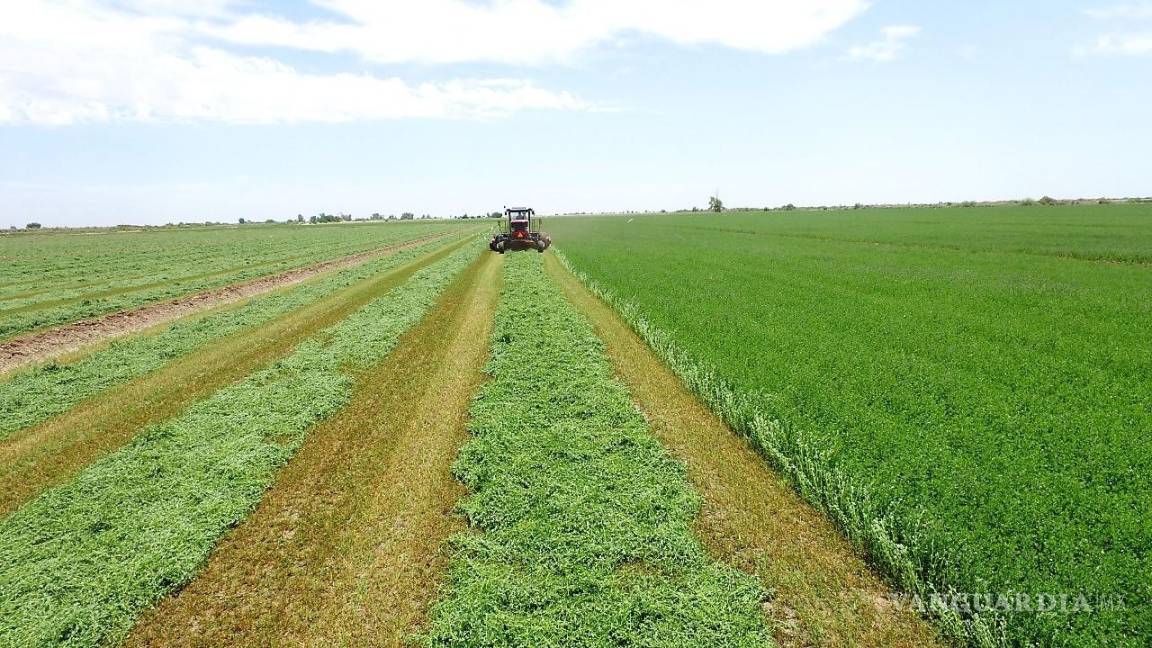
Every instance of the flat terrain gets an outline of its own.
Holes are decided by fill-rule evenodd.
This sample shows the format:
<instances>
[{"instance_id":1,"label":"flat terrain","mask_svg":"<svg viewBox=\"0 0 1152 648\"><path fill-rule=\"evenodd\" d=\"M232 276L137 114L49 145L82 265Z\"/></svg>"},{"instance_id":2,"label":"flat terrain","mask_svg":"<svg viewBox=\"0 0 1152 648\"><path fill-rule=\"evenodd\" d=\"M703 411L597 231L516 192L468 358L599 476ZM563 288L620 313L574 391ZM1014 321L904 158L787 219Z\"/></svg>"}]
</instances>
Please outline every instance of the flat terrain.
<instances>
[{"instance_id":1,"label":"flat terrain","mask_svg":"<svg viewBox=\"0 0 1152 648\"><path fill-rule=\"evenodd\" d=\"M218 547L201 577L151 611L130 637L130 645L246 645L403 644L425 613L447 561L440 543L464 525L451 512L463 489L451 475L451 465L465 437L467 410L473 391L482 379L493 310L500 285L499 258L488 254L447 290L436 310L403 338L388 360L357 375L358 386L346 408L312 432L295 460L286 468L255 512Z\"/></svg>"},{"instance_id":2,"label":"flat terrain","mask_svg":"<svg viewBox=\"0 0 1152 648\"><path fill-rule=\"evenodd\" d=\"M570 301L588 317L605 346L615 371L663 444L686 465L691 482L704 498L696 530L711 552L730 565L753 574L774 594L768 603L777 644L782 647L821 646L881 646L919 648L944 644L934 629L910 609L895 604L890 589L877 578L825 517L806 503L760 456L699 401L632 329L553 258L546 261L550 275L562 285Z\"/></svg>"},{"instance_id":3,"label":"flat terrain","mask_svg":"<svg viewBox=\"0 0 1152 648\"><path fill-rule=\"evenodd\" d=\"M396 287L420 268L461 246L457 243L370 277L259 326L243 328L160 368L79 402L57 415L46 417L41 424L28 426L5 438L0 438L0 514L11 511L32 496L67 479L98 458L124 445L149 425L162 422L218 390L287 355L298 344ZM55 386L41 384L40 398L47 397ZM14 383L0 383L0 395L14 395L6 389ZM74 387L75 381L65 381L63 388ZM13 382L18 383L34 375L17 377Z\"/></svg>"},{"instance_id":4,"label":"flat terrain","mask_svg":"<svg viewBox=\"0 0 1152 648\"><path fill-rule=\"evenodd\" d=\"M920 577L949 583L961 592L1081 594L1104 604L1085 614L1011 614L1008 627L1015 640L1068 645L1118 645L1152 635L1152 559L1152 439L1152 295L1152 206L1105 206L742 213L551 220L548 229L576 268L627 302L689 354L751 399L755 409L801 432L824 453L821 460L896 509L896 517L911 521L926 556L945 556L946 563L926 566ZM1119 596L1128 603L1120 610L1107 606Z\"/></svg>"},{"instance_id":5,"label":"flat terrain","mask_svg":"<svg viewBox=\"0 0 1152 648\"><path fill-rule=\"evenodd\" d=\"M0 375L0 645L264 645L944 647L955 641L975 645L1142 646L1152 634L1152 440L1152 212L1147 204L1123 206L820 211L551 219L547 225L558 246L547 254L492 254L477 224L340 224L5 237L22 273L0 280L0 302L30 300L8 314L50 313L13 339L61 340L91 299L88 317L113 318L188 300L190 311L120 337L102 337ZM977 609L924 596L932 593L1055 597L1057 609ZM205 266L195 273L195 255L172 240L203 246ZM36 271L59 300L29 286Z\"/></svg>"},{"instance_id":6,"label":"flat terrain","mask_svg":"<svg viewBox=\"0 0 1152 648\"><path fill-rule=\"evenodd\" d=\"M0 276L0 341L31 331L208 290L366 252L407 240L456 228L450 223L356 223L318 226L261 224L236 227L200 227L70 233L49 232L0 235L0 256L4 269Z\"/></svg>"}]
</instances>

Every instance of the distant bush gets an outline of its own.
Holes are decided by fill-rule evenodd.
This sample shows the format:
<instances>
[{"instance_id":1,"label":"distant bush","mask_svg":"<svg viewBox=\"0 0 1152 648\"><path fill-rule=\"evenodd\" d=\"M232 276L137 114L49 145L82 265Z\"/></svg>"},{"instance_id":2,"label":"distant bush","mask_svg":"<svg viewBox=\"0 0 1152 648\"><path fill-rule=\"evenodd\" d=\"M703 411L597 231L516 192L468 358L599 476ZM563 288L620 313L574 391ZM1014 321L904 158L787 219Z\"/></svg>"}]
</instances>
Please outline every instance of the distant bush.
<instances>
[{"instance_id":1,"label":"distant bush","mask_svg":"<svg viewBox=\"0 0 1152 648\"><path fill-rule=\"evenodd\" d=\"M33 222L26 224L25 229L32 230L37 230L41 228L42 227L40 223L34 222Z\"/></svg>"}]
</instances>

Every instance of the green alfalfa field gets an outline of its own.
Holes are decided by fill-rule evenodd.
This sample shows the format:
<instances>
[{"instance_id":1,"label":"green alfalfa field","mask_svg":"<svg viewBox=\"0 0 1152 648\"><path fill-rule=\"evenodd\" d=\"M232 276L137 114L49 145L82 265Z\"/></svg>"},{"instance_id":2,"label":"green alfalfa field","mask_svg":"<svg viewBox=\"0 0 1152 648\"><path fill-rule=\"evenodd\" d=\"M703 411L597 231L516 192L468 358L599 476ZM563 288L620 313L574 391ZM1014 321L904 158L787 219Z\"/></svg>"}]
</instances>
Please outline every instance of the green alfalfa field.
<instances>
[{"instance_id":1,"label":"green alfalfa field","mask_svg":"<svg viewBox=\"0 0 1152 648\"><path fill-rule=\"evenodd\" d=\"M1016 644L1084 646L1145 645L1152 633L1152 224L1152 204L687 214L555 219L548 226L569 264L620 311L703 397L834 520L871 562L954 635L972 641L1004 639Z\"/></svg>"},{"instance_id":2,"label":"green alfalfa field","mask_svg":"<svg viewBox=\"0 0 1152 648\"><path fill-rule=\"evenodd\" d=\"M1152 333L1152 205L1133 204L701 213L547 219L556 246L545 254L492 255L476 227L367 225L297 226L17 236L0 241L21 271L0 280L7 301L25 300L9 336L53 325L28 319L41 305L57 324L365 250L392 250L291 286L0 376L0 479L38 479L0 509L0 644L204 643L255 636L293 644L277 619L309 599L289 586L300 582L337 589L324 596L334 618L354 620L402 601L424 619L388 631L426 645L890 645L824 633L856 625L799 615L800 634L779 625L788 597L717 548L700 519L719 513L711 494L651 424L668 399L642 410L614 373L592 322L544 271L551 253L617 312L693 392L781 476L806 500L860 571L887 579L866 594L880 612L909 606L934 622L930 631L969 645L1145 645L1152 634L1152 476ZM347 521L356 547L375 545L375 534L415 523L396 509L369 521L356 501L333 499L324 487L283 496L300 481L280 477L332 470L331 480L389 480L381 466L324 464L313 440L339 445L389 435L361 383L395 371L398 388L421 403L438 393L418 367L397 371L392 352L458 342L469 334L489 363L474 392L437 416L458 423L461 445L441 447L442 475L419 469L404 496L457 521L428 527L461 531L405 550L404 564L422 569L407 590L343 589L359 572L332 580L333 565L369 560L325 543L331 526L297 519L300 509ZM293 577L259 585L274 610L228 579L249 564L277 566ZM845 600L817 574L805 573L805 595ZM492 334L448 326L447 312L492 323ZM475 298L479 278L497 275L499 300ZM202 628L216 606L228 607L232 626ZM103 248L131 250L135 261L114 265L101 256ZM202 244L220 259L200 267L186 251ZM803 540L778 533L772 542L804 552ZM372 423L323 426L350 412ZM150 394L145 415L133 415L134 394ZM36 272L51 286L32 295ZM186 376L199 376L196 389L180 390ZM237 550L243 538L275 538ZM82 431L86 452L70 449Z\"/></svg>"}]
</instances>

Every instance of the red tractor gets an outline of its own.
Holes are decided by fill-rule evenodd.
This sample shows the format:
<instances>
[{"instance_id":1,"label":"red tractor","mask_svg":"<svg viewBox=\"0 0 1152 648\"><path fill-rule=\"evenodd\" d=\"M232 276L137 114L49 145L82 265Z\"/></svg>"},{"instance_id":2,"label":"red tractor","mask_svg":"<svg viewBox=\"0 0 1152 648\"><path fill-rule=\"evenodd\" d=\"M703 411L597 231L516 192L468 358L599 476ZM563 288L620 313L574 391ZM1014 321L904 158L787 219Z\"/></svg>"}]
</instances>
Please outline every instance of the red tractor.
<instances>
[{"instance_id":1,"label":"red tractor","mask_svg":"<svg viewBox=\"0 0 1152 648\"><path fill-rule=\"evenodd\" d=\"M505 208L506 224L503 229L492 237L489 246L491 250L503 254L507 251L518 251L535 249L542 254L551 244L551 239L547 234L539 230L540 218L536 217L533 209L525 207Z\"/></svg>"}]
</instances>

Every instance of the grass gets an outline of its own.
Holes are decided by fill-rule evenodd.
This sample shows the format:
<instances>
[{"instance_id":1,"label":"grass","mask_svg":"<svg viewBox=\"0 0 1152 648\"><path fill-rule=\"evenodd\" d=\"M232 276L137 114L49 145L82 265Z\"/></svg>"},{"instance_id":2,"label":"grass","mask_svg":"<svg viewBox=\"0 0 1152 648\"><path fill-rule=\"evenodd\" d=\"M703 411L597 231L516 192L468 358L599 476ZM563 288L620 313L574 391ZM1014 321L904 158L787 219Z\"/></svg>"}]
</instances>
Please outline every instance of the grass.
<instances>
[{"instance_id":1,"label":"grass","mask_svg":"<svg viewBox=\"0 0 1152 648\"><path fill-rule=\"evenodd\" d=\"M611 360L614 371L627 388L654 433L668 450L686 465L691 484L705 500L694 530L711 554L731 566L754 575L772 595L767 607L773 619L773 634L780 647L844 647L923 648L945 645L932 625L907 606L873 572L826 517L797 494L753 448L718 419L612 307L586 289L574 275L563 268L559 255L545 255L545 265L568 297L593 324Z\"/></svg>"},{"instance_id":2,"label":"grass","mask_svg":"<svg viewBox=\"0 0 1152 648\"><path fill-rule=\"evenodd\" d=\"M0 258L5 264L5 282L0 288L0 340L47 327L160 301L365 251L425 235L452 229L451 224L362 224L331 226L266 225L243 228L207 228L73 234L54 232L0 238Z\"/></svg>"},{"instance_id":3,"label":"grass","mask_svg":"<svg viewBox=\"0 0 1152 648\"><path fill-rule=\"evenodd\" d=\"M565 300L558 286L545 277L539 255L519 254L506 260L505 287L496 311L489 370L491 377L472 407L471 439L464 448L454 470L471 492L460 506L476 533L457 535L447 589L433 608L425 641L432 646L752 646L772 643L760 609L764 593L749 576L712 562L690 529L700 501L686 483L684 467L670 458L650 433L622 386L614 381L602 347L588 323Z\"/></svg>"},{"instance_id":4,"label":"grass","mask_svg":"<svg viewBox=\"0 0 1152 648\"><path fill-rule=\"evenodd\" d=\"M715 411L752 440L807 498L824 508L852 541L900 587L916 592L1084 594L1093 604L1091 611L970 614L970 609L938 609L944 629L975 643L1013 642L1052 645L1138 645L1152 633L1151 572L1152 442L1144 432L1152 427L1152 344L1146 324L1152 314L1152 274L1147 251L1152 240L1152 211L1137 205L1040 209L900 210L554 220L548 227L569 258Z\"/></svg>"},{"instance_id":5,"label":"grass","mask_svg":"<svg viewBox=\"0 0 1152 648\"><path fill-rule=\"evenodd\" d=\"M45 492L0 522L0 645L94 645L122 638L141 610L188 581L199 571L219 537L248 514L315 424L333 414L349 401L354 372L380 361L393 350L401 334L420 319L455 275L475 257L476 249L470 246L417 273L401 287L363 307L317 337L302 343L284 360L210 396L169 421L154 426L125 447L93 464L69 483Z\"/></svg>"},{"instance_id":6,"label":"grass","mask_svg":"<svg viewBox=\"0 0 1152 648\"><path fill-rule=\"evenodd\" d=\"M71 363L51 362L11 376L0 383L0 441L18 431L39 423L113 386L121 384L164 366L219 339L270 321L378 274L406 263L430 250L443 245L444 241L434 241L306 282L298 286L253 298L237 306L216 310L203 316L180 321L151 335L142 335L116 341Z\"/></svg>"},{"instance_id":7,"label":"grass","mask_svg":"<svg viewBox=\"0 0 1152 648\"><path fill-rule=\"evenodd\" d=\"M418 270L471 242L466 239L419 257L416 251L395 256L388 271L378 267L381 272L329 294L265 323L236 331L156 370L92 396L72 408L0 441L0 514L6 514L45 488L64 482L93 461L123 445L149 425L170 418L198 400L284 357L299 343L395 288ZM53 393L70 399L69 381L64 380ZM66 379L68 371L57 372Z\"/></svg>"},{"instance_id":8,"label":"grass","mask_svg":"<svg viewBox=\"0 0 1152 648\"><path fill-rule=\"evenodd\" d=\"M436 307L415 327L406 333L387 359L355 375L356 388L348 405L314 429L252 514L220 543L201 575L146 614L130 634L126 645L200 646L259 645L400 645L411 635L435 595L448 559L440 547L448 535L463 528L461 517L448 514L464 490L451 474L451 465L465 439L468 410L474 391L483 380L492 315L500 288L500 255L484 254L443 293Z\"/></svg>"}]
</instances>

